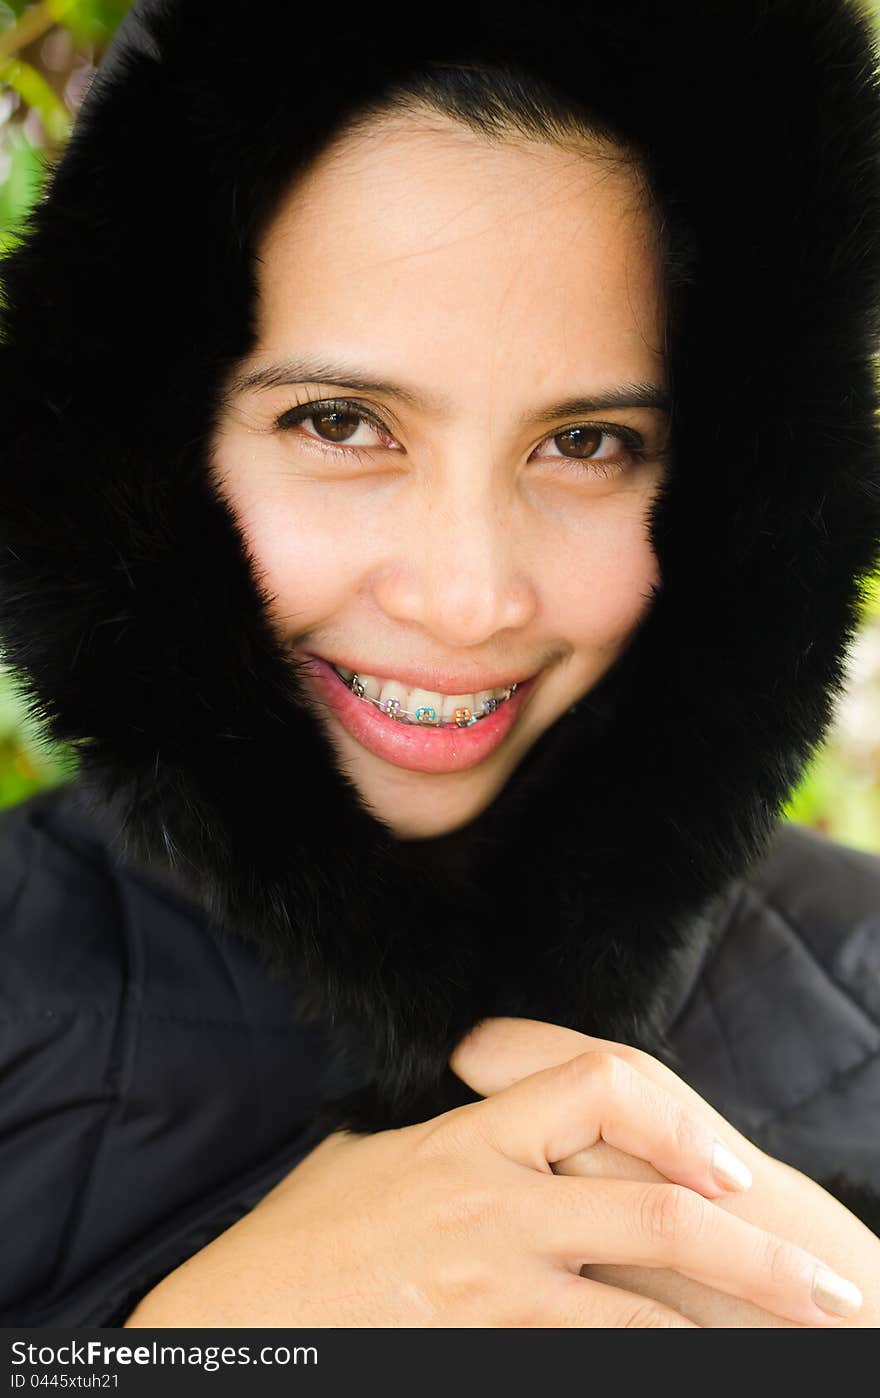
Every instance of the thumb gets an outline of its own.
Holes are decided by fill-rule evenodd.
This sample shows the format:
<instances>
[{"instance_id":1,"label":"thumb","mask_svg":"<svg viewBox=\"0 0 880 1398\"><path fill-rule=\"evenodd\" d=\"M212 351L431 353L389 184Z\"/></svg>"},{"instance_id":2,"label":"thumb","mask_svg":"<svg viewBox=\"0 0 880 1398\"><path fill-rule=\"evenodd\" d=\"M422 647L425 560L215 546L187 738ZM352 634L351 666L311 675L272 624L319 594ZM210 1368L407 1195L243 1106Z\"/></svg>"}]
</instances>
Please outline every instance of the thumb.
<instances>
[{"instance_id":1,"label":"thumb","mask_svg":"<svg viewBox=\"0 0 880 1398\"><path fill-rule=\"evenodd\" d=\"M481 1096L487 1097L540 1070L560 1064L588 1050L613 1047L607 1040L596 1039L566 1027L531 1019L511 1017L493 1017L481 1021L459 1043L448 1061L453 1072Z\"/></svg>"}]
</instances>

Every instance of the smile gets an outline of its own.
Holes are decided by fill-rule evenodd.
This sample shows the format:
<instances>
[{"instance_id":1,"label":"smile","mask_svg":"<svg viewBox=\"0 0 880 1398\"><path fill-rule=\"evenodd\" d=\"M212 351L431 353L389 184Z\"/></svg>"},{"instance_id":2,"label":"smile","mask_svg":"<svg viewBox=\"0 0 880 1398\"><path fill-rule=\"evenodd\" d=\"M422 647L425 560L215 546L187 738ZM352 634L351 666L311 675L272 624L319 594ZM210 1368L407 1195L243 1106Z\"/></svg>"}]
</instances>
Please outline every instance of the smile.
<instances>
[{"instance_id":1,"label":"smile","mask_svg":"<svg viewBox=\"0 0 880 1398\"><path fill-rule=\"evenodd\" d=\"M518 689L518 683L488 691L479 691L475 694L451 696L418 689L410 689L395 682L345 671L334 665L332 670L357 698L374 705L383 714L400 722L424 726L466 728L472 726L496 711L500 705L508 701Z\"/></svg>"},{"instance_id":2,"label":"smile","mask_svg":"<svg viewBox=\"0 0 880 1398\"><path fill-rule=\"evenodd\" d=\"M494 691L465 696L438 694L422 689L411 689L401 682L384 681L352 672L340 673L335 665L312 653L304 658L303 674L310 691L321 701L323 710L363 748L393 765L419 772L436 774L461 772L479 765L501 747L515 728L539 680L538 674Z\"/></svg>"}]
</instances>

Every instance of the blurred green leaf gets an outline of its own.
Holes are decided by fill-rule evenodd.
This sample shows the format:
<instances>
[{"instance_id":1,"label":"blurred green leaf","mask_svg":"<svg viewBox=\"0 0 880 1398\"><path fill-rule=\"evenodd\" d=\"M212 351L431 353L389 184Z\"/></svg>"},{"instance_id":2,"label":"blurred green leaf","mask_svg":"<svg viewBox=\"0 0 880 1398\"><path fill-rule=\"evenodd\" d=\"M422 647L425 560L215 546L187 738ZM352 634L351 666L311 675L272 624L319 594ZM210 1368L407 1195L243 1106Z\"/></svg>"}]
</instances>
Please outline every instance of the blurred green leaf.
<instances>
[{"instance_id":1,"label":"blurred green leaf","mask_svg":"<svg viewBox=\"0 0 880 1398\"><path fill-rule=\"evenodd\" d=\"M29 142L20 128L14 127L9 129L0 148L0 152L8 161L5 178L0 184L0 240L4 241L12 236L14 228L29 208L35 203L44 182L46 173L44 153Z\"/></svg>"},{"instance_id":2,"label":"blurred green leaf","mask_svg":"<svg viewBox=\"0 0 880 1398\"><path fill-rule=\"evenodd\" d=\"M103 45L110 39L130 6L132 0L75 0L63 18L63 22L78 42L94 42Z\"/></svg>"},{"instance_id":3,"label":"blurred green leaf","mask_svg":"<svg viewBox=\"0 0 880 1398\"><path fill-rule=\"evenodd\" d=\"M78 761L73 750L60 745L50 743L40 725L28 715L26 701L10 670L0 663L0 809L16 804L30 795L69 780L77 771Z\"/></svg>"},{"instance_id":4,"label":"blurred green leaf","mask_svg":"<svg viewBox=\"0 0 880 1398\"><path fill-rule=\"evenodd\" d=\"M37 111L45 130L51 141L58 143L66 141L72 127L71 115L44 77L31 65L17 58L0 63L0 83L10 87L19 93L28 106Z\"/></svg>"},{"instance_id":5,"label":"blurred green leaf","mask_svg":"<svg viewBox=\"0 0 880 1398\"><path fill-rule=\"evenodd\" d=\"M28 6L29 0L3 0L0 4L0 32L4 31L17 21ZM7 17L11 16L11 20Z\"/></svg>"},{"instance_id":6,"label":"blurred green leaf","mask_svg":"<svg viewBox=\"0 0 880 1398\"><path fill-rule=\"evenodd\" d=\"M863 593L863 621L880 619L880 572L868 582Z\"/></svg>"},{"instance_id":7,"label":"blurred green leaf","mask_svg":"<svg viewBox=\"0 0 880 1398\"><path fill-rule=\"evenodd\" d=\"M868 778L860 776L842 762L832 746L823 748L809 769L806 778L783 810L783 816L795 823L809 826L844 844L874 852L880 852L880 787Z\"/></svg>"}]
</instances>

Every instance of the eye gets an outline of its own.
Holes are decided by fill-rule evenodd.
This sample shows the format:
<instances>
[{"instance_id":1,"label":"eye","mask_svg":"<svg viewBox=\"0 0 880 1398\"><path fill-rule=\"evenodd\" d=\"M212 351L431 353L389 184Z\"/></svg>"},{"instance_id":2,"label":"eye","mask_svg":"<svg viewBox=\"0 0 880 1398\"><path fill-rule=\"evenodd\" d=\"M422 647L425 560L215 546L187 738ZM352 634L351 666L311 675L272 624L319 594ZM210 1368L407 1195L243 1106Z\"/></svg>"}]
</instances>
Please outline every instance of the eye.
<instances>
[{"instance_id":1,"label":"eye","mask_svg":"<svg viewBox=\"0 0 880 1398\"><path fill-rule=\"evenodd\" d=\"M348 452L360 456L362 449L380 447L399 449L399 445L379 420L355 403L347 400L327 400L322 402L310 402L286 411L276 420L276 426L283 431L310 423L314 430L297 433L322 450Z\"/></svg>"},{"instance_id":2,"label":"eye","mask_svg":"<svg viewBox=\"0 0 880 1398\"><path fill-rule=\"evenodd\" d=\"M637 462L645 460L647 456L644 440L635 430L617 424L585 423L554 434L541 445L563 443L565 448L557 453L539 453L553 460L568 460L577 471L606 478L625 473ZM610 443L616 450L608 450Z\"/></svg>"}]
</instances>

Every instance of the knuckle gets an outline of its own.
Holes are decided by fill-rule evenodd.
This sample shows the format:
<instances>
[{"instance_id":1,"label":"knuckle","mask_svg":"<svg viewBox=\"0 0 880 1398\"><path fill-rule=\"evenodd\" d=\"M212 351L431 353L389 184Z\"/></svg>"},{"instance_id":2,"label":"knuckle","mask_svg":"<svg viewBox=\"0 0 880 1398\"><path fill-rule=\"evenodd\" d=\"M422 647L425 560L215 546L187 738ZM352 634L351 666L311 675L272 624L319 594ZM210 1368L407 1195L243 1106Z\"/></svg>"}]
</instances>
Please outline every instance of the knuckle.
<instances>
[{"instance_id":1,"label":"knuckle","mask_svg":"<svg viewBox=\"0 0 880 1398\"><path fill-rule=\"evenodd\" d=\"M664 1064L660 1060L643 1050L627 1045L616 1046L615 1051L630 1069L638 1073L659 1086L671 1088L676 1081L676 1075Z\"/></svg>"},{"instance_id":2,"label":"knuckle","mask_svg":"<svg viewBox=\"0 0 880 1398\"><path fill-rule=\"evenodd\" d=\"M606 1050L589 1050L569 1060L560 1067L564 1077L572 1077L576 1088L604 1092L611 1096L621 1090L629 1071L621 1058Z\"/></svg>"},{"instance_id":3,"label":"knuckle","mask_svg":"<svg viewBox=\"0 0 880 1398\"><path fill-rule=\"evenodd\" d=\"M695 1154L703 1144L706 1133L692 1115L687 1111L672 1107L673 1119L672 1123L674 1140L677 1151L684 1156L690 1157Z\"/></svg>"},{"instance_id":4,"label":"knuckle","mask_svg":"<svg viewBox=\"0 0 880 1398\"><path fill-rule=\"evenodd\" d=\"M764 1271L772 1286L783 1286L790 1283L794 1269L794 1251L790 1245L773 1236L766 1236L763 1244L761 1262Z\"/></svg>"},{"instance_id":5,"label":"knuckle","mask_svg":"<svg viewBox=\"0 0 880 1398\"><path fill-rule=\"evenodd\" d=\"M684 1241L699 1233L703 1218L701 1202L695 1194L683 1187L672 1185L651 1185L643 1192L639 1218L642 1231L654 1248L662 1249L667 1256L674 1254Z\"/></svg>"},{"instance_id":6,"label":"knuckle","mask_svg":"<svg viewBox=\"0 0 880 1398\"><path fill-rule=\"evenodd\" d=\"M618 1044L614 1050L614 1055L632 1069L641 1070L647 1062L651 1061L650 1056L643 1051L626 1044Z\"/></svg>"}]
</instances>

